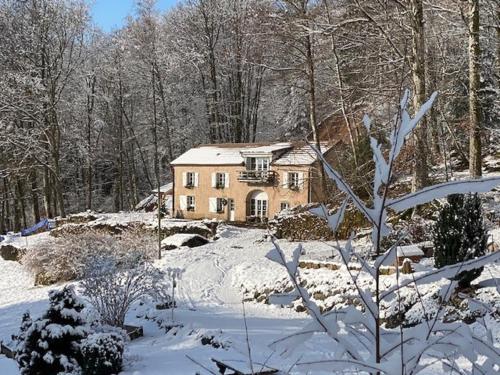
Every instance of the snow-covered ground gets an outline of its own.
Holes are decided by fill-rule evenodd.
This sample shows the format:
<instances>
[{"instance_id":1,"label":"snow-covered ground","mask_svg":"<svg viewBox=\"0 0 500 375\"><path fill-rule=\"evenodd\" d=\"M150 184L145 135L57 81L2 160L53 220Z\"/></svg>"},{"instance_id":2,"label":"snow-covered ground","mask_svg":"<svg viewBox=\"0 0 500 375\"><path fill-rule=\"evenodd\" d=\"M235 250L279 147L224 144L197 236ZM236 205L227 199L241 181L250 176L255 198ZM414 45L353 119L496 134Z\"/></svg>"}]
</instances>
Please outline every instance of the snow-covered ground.
<instances>
[{"instance_id":1,"label":"snow-covered ground","mask_svg":"<svg viewBox=\"0 0 500 375\"><path fill-rule=\"evenodd\" d=\"M175 310L175 320L185 326L175 336L171 333L165 334L155 322L135 317L144 313L140 305L130 314L128 320L144 326L146 336L129 344L125 374L192 374L203 369L186 357L189 356L215 370L211 358L243 359L247 357L246 333L242 309L243 289L241 285L248 276L264 281L286 276L282 269L265 258L265 254L272 248L272 244L264 239L266 232L262 230L227 227L221 234L221 238L207 245L190 249L185 247L164 252L162 260L156 263L160 268L175 267L185 269L176 292L180 308ZM34 316L40 315L47 306L47 292L55 287L33 287L34 278L26 272L18 262L6 261L0 258L0 340L8 341L11 335L17 331L22 313L28 310ZM305 324L307 319L305 314L263 304L245 303L249 340L253 361L271 364L284 364L266 345L283 334L293 332ZM226 349L216 349L209 345L200 345L201 335L216 336L230 347ZM331 248L319 242L311 242L305 246L318 256L331 254ZM18 373L13 361L0 357L0 373ZM28 238L31 243L36 243L38 236L42 238L47 235L43 234ZM291 250L295 244L284 244L285 248Z\"/></svg>"},{"instance_id":2,"label":"snow-covered ground","mask_svg":"<svg viewBox=\"0 0 500 375\"><path fill-rule=\"evenodd\" d=\"M157 266L163 269L174 267L184 270L175 293L178 303L174 319L183 326L166 333L152 320L143 318L151 315L148 305L137 305L129 315L126 321L144 326L144 337L129 343L127 347L124 375L159 374L209 374L200 364L218 373L210 358L247 361L249 349L254 363L265 363L271 367L288 368L302 355L303 349L285 360L267 346L273 341L304 326L309 320L305 313L299 313L292 309L250 301L245 303L246 331L242 302L245 291L271 286L287 279L283 268L268 260L265 256L273 245L265 239L266 231L257 229L245 229L228 226L221 229L219 239L206 245L194 248L184 247L164 252L162 259L156 262ZM34 287L32 278L19 263L0 259L0 340L9 340L11 334L17 332L23 311L29 310L33 316L38 316L47 307L47 291L55 287ZM305 259L325 260L333 254L328 242L311 241L304 243ZM13 361L0 356L0 374L19 374ZM316 353L329 351L331 343L328 339L317 337L307 346L313 345ZM304 271L318 279L328 279L334 283L336 275L332 271L322 269ZM219 348L201 344L201 337L211 337L226 348ZM280 245L289 256L297 244L280 240ZM45 239L46 233L28 238L30 245ZM500 332L498 322L493 322L493 334L498 336ZM155 314L170 316L170 309ZM498 264L492 271L500 279ZM337 281L344 283L346 279L338 275Z\"/></svg>"}]
</instances>

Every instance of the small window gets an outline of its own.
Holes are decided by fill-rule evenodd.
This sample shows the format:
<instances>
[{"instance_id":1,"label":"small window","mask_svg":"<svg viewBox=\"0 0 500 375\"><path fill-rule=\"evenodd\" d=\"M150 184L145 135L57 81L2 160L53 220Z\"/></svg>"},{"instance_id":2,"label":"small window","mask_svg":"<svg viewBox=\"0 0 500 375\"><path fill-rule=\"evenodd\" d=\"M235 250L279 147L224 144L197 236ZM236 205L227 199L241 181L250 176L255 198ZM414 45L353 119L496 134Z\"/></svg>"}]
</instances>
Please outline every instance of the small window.
<instances>
[{"instance_id":1,"label":"small window","mask_svg":"<svg viewBox=\"0 0 500 375\"><path fill-rule=\"evenodd\" d=\"M289 172L288 175L288 187L291 189L298 189L299 187L299 173L295 172Z\"/></svg>"},{"instance_id":2,"label":"small window","mask_svg":"<svg viewBox=\"0 0 500 375\"><path fill-rule=\"evenodd\" d=\"M190 211L195 211L195 197L193 196L188 196L186 197L187 203L187 210Z\"/></svg>"},{"instance_id":3,"label":"small window","mask_svg":"<svg viewBox=\"0 0 500 375\"><path fill-rule=\"evenodd\" d=\"M246 157L246 169L249 170L255 170L256 168L256 160L257 159L248 157L247 159Z\"/></svg>"},{"instance_id":4,"label":"small window","mask_svg":"<svg viewBox=\"0 0 500 375\"><path fill-rule=\"evenodd\" d=\"M216 188L220 189L225 187L225 173L216 173Z\"/></svg>"},{"instance_id":5,"label":"small window","mask_svg":"<svg viewBox=\"0 0 500 375\"><path fill-rule=\"evenodd\" d=\"M280 209L281 211L289 209L289 203L287 202L281 202L280 205Z\"/></svg>"},{"instance_id":6,"label":"small window","mask_svg":"<svg viewBox=\"0 0 500 375\"><path fill-rule=\"evenodd\" d=\"M186 175L186 187L193 187L195 184L195 173L193 172L187 172Z\"/></svg>"}]
</instances>

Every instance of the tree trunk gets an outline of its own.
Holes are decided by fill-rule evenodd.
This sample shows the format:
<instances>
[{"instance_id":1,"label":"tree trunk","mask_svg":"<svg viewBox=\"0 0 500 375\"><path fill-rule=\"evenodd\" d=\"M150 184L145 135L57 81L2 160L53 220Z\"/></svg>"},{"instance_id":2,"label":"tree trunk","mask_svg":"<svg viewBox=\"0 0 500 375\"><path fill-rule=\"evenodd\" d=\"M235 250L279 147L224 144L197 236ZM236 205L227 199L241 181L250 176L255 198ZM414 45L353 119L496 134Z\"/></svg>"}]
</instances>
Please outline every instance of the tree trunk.
<instances>
[{"instance_id":1,"label":"tree trunk","mask_svg":"<svg viewBox=\"0 0 500 375\"><path fill-rule=\"evenodd\" d=\"M38 223L40 220L40 211L38 197L38 187L37 174L35 169L33 169L30 174L31 186L32 204L33 212L35 223Z\"/></svg>"},{"instance_id":2,"label":"tree trunk","mask_svg":"<svg viewBox=\"0 0 500 375\"><path fill-rule=\"evenodd\" d=\"M45 215L49 218L53 218L54 216L52 209L52 198L51 196L52 192L51 181L49 173L48 167L45 166L44 169L43 179L44 187L44 195L43 204L44 202Z\"/></svg>"},{"instance_id":3,"label":"tree trunk","mask_svg":"<svg viewBox=\"0 0 500 375\"><path fill-rule=\"evenodd\" d=\"M472 177L478 177L482 176L481 140L480 105L479 100L480 78L480 59L479 28L479 0L469 0L469 114L470 128L469 151L469 172Z\"/></svg>"},{"instance_id":4,"label":"tree trunk","mask_svg":"<svg viewBox=\"0 0 500 375\"><path fill-rule=\"evenodd\" d=\"M317 124L316 111L316 96L315 75L315 71L312 41L312 37L309 33L305 38L306 57L309 85L309 121L314 143L318 151L321 152L321 146ZM326 199L327 191L326 178L323 164L320 162L320 184L323 194L322 199Z\"/></svg>"},{"instance_id":5,"label":"tree trunk","mask_svg":"<svg viewBox=\"0 0 500 375\"><path fill-rule=\"evenodd\" d=\"M156 110L156 103L155 76L153 68L152 71L152 79L153 101L153 129L154 155L154 167L156 180L157 196L158 197L157 204L157 214L158 236L158 258L161 259L161 197L160 190L161 186L160 171L160 165L158 145L157 115Z\"/></svg>"},{"instance_id":6,"label":"tree trunk","mask_svg":"<svg viewBox=\"0 0 500 375\"><path fill-rule=\"evenodd\" d=\"M411 14L412 20L411 24L412 28L412 76L414 88L413 103L414 110L418 110L425 102L426 96L425 73L425 39L423 5L423 0L411 0ZM414 143L415 145L413 179L412 187L413 191L418 191L429 184L428 173L428 162L427 157L428 153L427 136L427 121L425 116L420 122L414 133Z\"/></svg>"}]
</instances>

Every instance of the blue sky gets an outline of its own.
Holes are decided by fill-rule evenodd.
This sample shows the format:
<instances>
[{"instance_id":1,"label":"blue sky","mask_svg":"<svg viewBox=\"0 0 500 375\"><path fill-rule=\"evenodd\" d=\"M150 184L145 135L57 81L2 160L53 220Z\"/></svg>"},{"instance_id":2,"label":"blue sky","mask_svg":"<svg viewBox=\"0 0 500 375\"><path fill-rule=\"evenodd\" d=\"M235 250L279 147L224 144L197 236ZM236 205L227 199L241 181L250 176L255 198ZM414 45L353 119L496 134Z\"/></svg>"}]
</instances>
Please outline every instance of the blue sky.
<instances>
[{"instance_id":1,"label":"blue sky","mask_svg":"<svg viewBox=\"0 0 500 375\"><path fill-rule=\"evenodd\" d=\"M92 7L92 16L95 23L105 31L108 32L123 25L123 22L126 16L134 12L135 4L135 0L94 0L94 4ZM178 0L157 0L157 7L159 10L163 10L167 9L176 3Z\"/></svg>"}]
</instances>

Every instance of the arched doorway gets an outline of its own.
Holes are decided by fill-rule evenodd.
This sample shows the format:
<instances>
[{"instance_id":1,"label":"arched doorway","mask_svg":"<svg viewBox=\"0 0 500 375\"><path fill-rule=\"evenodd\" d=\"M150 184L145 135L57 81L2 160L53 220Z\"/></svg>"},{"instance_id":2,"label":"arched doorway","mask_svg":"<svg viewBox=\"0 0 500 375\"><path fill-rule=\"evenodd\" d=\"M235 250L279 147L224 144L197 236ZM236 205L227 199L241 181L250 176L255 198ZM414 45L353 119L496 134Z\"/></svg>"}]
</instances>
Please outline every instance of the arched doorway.
<instances>
[{"instance_id":1,"label":"arched doorway","mask_svg":"<svg viewBox=\"0 0 500 375\"><path fill-rule=\"evenodd\" d=\"M261 218L259 219L267 218L268 214L269 206L268 196L266 192L259 190L254 190L248 194L247 199L247 217Z\"/></svg>"}]
</instances>

